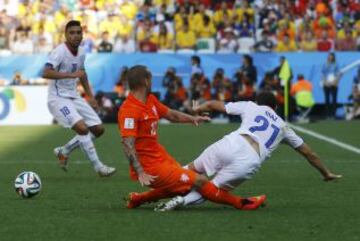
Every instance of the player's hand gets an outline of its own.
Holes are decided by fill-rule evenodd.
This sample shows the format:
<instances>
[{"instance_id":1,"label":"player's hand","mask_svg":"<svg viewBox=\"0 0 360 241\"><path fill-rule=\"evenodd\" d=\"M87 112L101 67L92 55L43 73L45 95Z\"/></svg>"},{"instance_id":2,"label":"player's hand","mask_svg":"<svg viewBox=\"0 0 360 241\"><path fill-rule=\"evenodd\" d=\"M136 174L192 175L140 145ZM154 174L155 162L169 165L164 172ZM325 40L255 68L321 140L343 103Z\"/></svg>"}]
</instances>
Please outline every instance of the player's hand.
<instances>
[{"instance_id":1,"label":"player's hand","mask_svg":"<svg viewBox=\"0 0 360 241\"><path fill-rule=\"evenodd\" d=\"M199 124L199 123L206 122L211 120L211 118L207 116L194 116L193 119L193 124L196 126L200 125Z\"/></svg>"},{"instance_id":2,"label":"player's hand","mask_svg":"<svg viewBox=\"0 0 360 241\"><path fill-rule=\"evenodd\" d=\"M138 179L141 185L143 186L146 185L144 186L149 186L157 177L158 176L153 176L148 174L144 172L142 172L138 174Z\"/></svg>"},{"instance_id":3,"label":"player's hand","mask_svg":"<svg viewBox=\"0 0 360 241\"><path fill-rule=\"evenodd\" d=\"M81 79L85 77L86 76L86 72L83 70L78 70L78 71L71 73L72 78L77 78Z\"/></svg>"},{"instance_id":4,"label":"player's hand","mask_svg":"<svg viewBox=\"0 0 360 241\"><path fill-rule=\"evenodd\" d=\"M99 111L99 106L97 102L94 98L92 98L88 100L89 105L94 109L97 111L98 109Z\"/></svg>"},{"instance_id":5,"label":"player's hand","mask_svg":"<svg viewBox=\"0 0 360 241\"><path fill-rule=\"evenodd\" d=\"M342 175L337 175L330 172L331 173L329 173L325 176L324 177L324 181L332 181L342 178Z\"/></svg>"}]
</instances>

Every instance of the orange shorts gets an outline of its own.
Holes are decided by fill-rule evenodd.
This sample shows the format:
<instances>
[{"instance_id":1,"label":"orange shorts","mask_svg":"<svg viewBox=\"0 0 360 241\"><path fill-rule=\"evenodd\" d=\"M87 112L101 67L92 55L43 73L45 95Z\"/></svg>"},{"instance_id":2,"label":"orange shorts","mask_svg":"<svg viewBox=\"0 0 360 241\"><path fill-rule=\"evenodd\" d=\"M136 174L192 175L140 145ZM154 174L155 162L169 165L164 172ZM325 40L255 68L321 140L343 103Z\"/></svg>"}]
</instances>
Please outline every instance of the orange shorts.
<instances>
[{"instance_id":1,"label":"orange shorts","mask_svg":"<svg viewBox=\"0 0 360 241\"><path fill-rule=\"evenodd\" d=\"M158 189L162 189L172 194L177 195L185 194L189 192L193 186L196 180L196 173L190 170L182 168L179 164L175 162L176 163L170 163L164 164L156 168L152 168L151 170L144 170L149 174L158 177L154 181L150 186L151 188Z\"/></svg>"}]
</instances>

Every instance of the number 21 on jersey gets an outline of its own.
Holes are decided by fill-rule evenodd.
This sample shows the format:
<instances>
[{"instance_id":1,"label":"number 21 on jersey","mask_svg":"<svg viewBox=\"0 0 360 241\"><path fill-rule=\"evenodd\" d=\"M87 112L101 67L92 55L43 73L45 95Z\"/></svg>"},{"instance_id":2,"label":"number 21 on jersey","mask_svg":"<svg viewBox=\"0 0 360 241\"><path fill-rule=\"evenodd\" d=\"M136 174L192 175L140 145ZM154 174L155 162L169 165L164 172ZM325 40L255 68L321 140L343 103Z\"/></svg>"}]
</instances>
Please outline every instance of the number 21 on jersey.
<instances>
[{"instance_id":1,"label":"number 21 on jersey","mask_svg":"<svg viewBox=\"0 0 360 241\"><path fill-rule=\"evenodd\" d=\"M269 122L267 118L261 115L257 115L259 116L256 116L254 121L257 123L261 124L260 125L251 127L250 126L249 131L253 133L259 131L266 131L269 127ZM278 135L280 131L279 127L273 124L271 124L270 127L271 127L273 131L269 139L266 141L265 146L269 149L275 140Z\"/></svg>"}]
</instances>

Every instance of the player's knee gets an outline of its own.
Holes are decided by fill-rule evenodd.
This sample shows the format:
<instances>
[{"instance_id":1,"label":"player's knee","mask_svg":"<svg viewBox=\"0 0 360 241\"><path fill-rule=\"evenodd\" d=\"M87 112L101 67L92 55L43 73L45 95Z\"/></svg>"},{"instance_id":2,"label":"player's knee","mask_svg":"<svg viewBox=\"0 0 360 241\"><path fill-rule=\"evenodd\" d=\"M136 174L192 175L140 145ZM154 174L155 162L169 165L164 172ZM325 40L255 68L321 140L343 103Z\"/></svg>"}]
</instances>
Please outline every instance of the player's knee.
<instances>
[{"instance_id":1,"label":"player's knee","mask_svg":"<svg viewBox=\"0 0 360 241\"><path fill-rule=\"evenodd\" d=\"M80 122L79 122L75 124L72 129L78 134L81 135L87 135L89 133L89 129L88 128L85 124L86 123Z\"/></svg>"},{"instance_id":2,"label":"player's knee","mask_svg":"<svg viewBox=\"0 0 360 241\"><path fill-rule=\"evenodd\" d=\"M97 126L93 129L91 129L91 131L94 135L94 136L98 138L99 137L103 135L105 131L105 127L104 129L103 125L99 125Z\"/></svg>"},{"instance_id":3,"label":"player's knee","mask_svg":"<svg viewBox=\"0 0 360 241\"><path fill-rule=\"evenodd\" d=\"M206 183L208 182L208 180L206 176L202 175L198 175L200 174L196 175L195 187L200 188Z\"/></svg>"}]
</instances>

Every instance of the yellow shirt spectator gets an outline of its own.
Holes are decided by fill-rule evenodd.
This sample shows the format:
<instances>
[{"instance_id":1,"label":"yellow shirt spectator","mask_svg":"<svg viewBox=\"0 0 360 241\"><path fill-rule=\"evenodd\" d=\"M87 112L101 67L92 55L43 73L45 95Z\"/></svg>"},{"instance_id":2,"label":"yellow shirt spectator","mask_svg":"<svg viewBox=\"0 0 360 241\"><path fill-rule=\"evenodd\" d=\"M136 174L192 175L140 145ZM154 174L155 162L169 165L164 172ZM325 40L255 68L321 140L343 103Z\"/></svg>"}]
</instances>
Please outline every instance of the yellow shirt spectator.
<instances>
[{"instance_id":1,"label":"yellow shirt spectator","mask_svg":"<svg viewBox=\"0 0 360 241\"><path fill-rule=\"evenodd\" d=\"M228 8L227 4L224 0L221 4L221 5L220 9L216 11L213 17L213 22L214 20L215 25L217 25L223 22L223 19L225 14L227 15L229 19L232 19L233 17L233 12L232 10Z\"/></svg>"},{"instance_id":2,"label":"yellow shirt spectator","mask_svg":"<svg viewBox=\"0 0 360 241\"><path fill-rule=\"evenodd\" d=\"M286 39L283 41L279 41L276 49L277 52L290 52L297 51L297 47L295 41Z\"/></svg>"},{"instance_id":3,"label":"yellow shirt spectator","mask_svg":"<svg viewBox=\"0 0 360 241\"><path fill-rule=\"evenodd\" d=\"M150 41L154 43L157 43L157 35L151 30L147 30L142 28L140 29L139 29L136 36L137 36L137 42L141 42L142 41L148 36L150 37Z\"/></svg>"},{"instance_id":4,"label":"yellow shirt spectator","mask_svg":"<svg viewBox=\"0 0 360 241\"><path fill-rule=\"evenodd\" d=\"M173 2L170 0L154 0L152 1L155 6L160 6L164 4L167 6L171 4Z\"/></svg>"},{"instance_id":5,"label":"yellow shirt spectator","mask_svg":"<svg viewBox=\"0 0 360 241\"><path fill-rule=\"evenodd\" d=\"M157 39L158 48L161 49L173 49L174 43L174 36L170 33L165 34L167 35L162 35L158 34Z\"/></svg>"},{"instance_id":6,"label":"yellow shirt spectator","mask_svg":"<svg viewBox=\"0 0 360 241\"><path fill-rule=\"evenodd\" d=\"M188 26L184 25L182 30L179 31L176 36L176 43L179 49L191 49L195 47L196 43L196 36L194 31L191 30L190 31Z\"/></svg>"},{"instance_id":7,"label":"yellow shirt spectator","mask_svg":"<svg viewBox=\"0 0 360 241\"><path fill-rule=\"evenodd\" d=\"M212 22L202 23L196 27L196 33L199 38L209 38L214 37L214 36L216 33L216 29L213 23ZM205 25L206 24L208 25Z\"/></svg>"},{"instance_id":8,"label":"yellow shirt spectator","mask_svg":"<svg viewBox=\"0 0 360 241\"><path fill-rule=\"evenodd\" d=\"M337 32L337 39L345 39L345 32L347 31L343 28L341 29ZM352 37L356 39L357 35L356 31L352 30L348 30L352 32Z\"/></svg>"},{"instance_id":9,"label":"yellow shirt spectator","mask_svg":"<svg viewBox=\"0 0 360 241\"><path fill-rule=\"evenodd\" d=\"M131 20L134 19L138 11L136 4L131 1L128 1L124 3L120 6L120 12L126 16L127 18Z\"/></svg>"},{"instance_id":10,"label":"yellow shirt spectator","mask_svg":"<svg viewBox=\"0 0 360 241\"><path fill-rule=\"evenodd\" d=\"M121 24L118 17L116 16L110 16L109 19L106 19L100 23L99 27L99 31L102 33L103 32L109 32L109 34L111 38L114 38L119 31L121 27Z\"/></svg>"},{"instance_id":11,"label":"yellow shirt spectator","mask_svg":"<svg viewBox=\"0 0 360 241\"><path fill-rule=\"evenodd\" d=\"M236 19L237 23L242 23L245 13L246 14L250 17L249 18L250 22L253 23L254 21L254 16L255 12L253 8L247 7L249 8L239 8L235 9L234 14L235 16L236 14ZM244 2L245 4L245 1Z\"/></svg>"}]
</instances>

